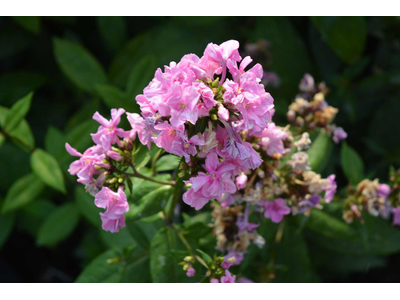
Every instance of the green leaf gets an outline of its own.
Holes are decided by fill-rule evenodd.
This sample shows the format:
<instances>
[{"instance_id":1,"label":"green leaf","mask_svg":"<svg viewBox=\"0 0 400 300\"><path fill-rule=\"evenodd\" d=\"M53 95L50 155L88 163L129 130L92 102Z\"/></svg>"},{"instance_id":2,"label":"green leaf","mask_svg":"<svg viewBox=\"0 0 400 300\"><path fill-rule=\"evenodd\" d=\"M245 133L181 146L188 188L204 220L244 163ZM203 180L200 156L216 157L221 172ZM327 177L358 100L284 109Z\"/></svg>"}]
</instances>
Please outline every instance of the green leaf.
<instances>
[{"instance_id":1,"label":"green leaf","mask_svg":"<svg viewBox=\"0 0 400 300\"><path fill-rule=\"evenodd\" d=\"M38 16L12 16L13 20L25 29L35 34L38 34L40 31L41 24L40 23L40 17Z\"/></svg>"},{"instance_id":2,"label":"green leaf","mask_svg":"<svg viewBox=\"0 0 400 300\"><path fill-rule=\"evenodd\" d=\"M75 188L75 199L77 206L80 211L81 214L91 223L97 228L101 228L101 221L99 213L103 210L99 208L94 204L94 197L85 191L85 189L83 186L79 186Z\"/></svg>"},{"instance_id":3,"label":"green leaf","mask_svg":"<svg viewBox=\"0 0 400 300\"><path fill-rule=\"evenodd\" d=\"M36 149L31 156L31 165L32 169L37 176L45 183L51 187L63 193L66 193L66 189L62 172L57 160L51 155L41 149Z\"/></svg>"},{"instance_id":4,"label":"green leaf","mask_svg":"<svg viewBox=\"0 0 400 300\"><path fill-rule=\"evenodd\" d=\"M149 226L154 226L150 223L146 224L135 221L131 221L129 220L126 225L129 232L136 242L145 249L149 249L150 245L149 239L148 238L146 234L142 228L145 227L147 230Z\"/></svg>"},{"instance_id":5,"label":"green leaf","mask_svg":"<svg viewBox=\"0 0 400 300\"><path fill-rule=\"evenodd\" d=\"M73 43L69 41L55 38L53 42L54 48L54 54L57 62L64 73L76 86L85 91L94 93L97 84L105 84L107 81L106 73L101 65L93 55L88 52L85 48L78 44Z\"/></svg>"},{"instance_id":6,"label":"green leaf","mask_svg":"<svg viewBox=\"0 0 400 300\"><path fill-rule=\"evenodd\" d=\"M22 177L13 184L8 191L7 195L2 208L2 213L8 212L16 209L22 206L27 204L32 201L44 190L45 186L41 180L33 174L29 174Z\"/></svg>"},{"instance_id":7,"label":"green leaf","mask_svg":"<svg viewBox=\"0 0 400 300\"><path fill-rule=\"evenodd\" d=\"M18 220L18 229L28 232L32 237L36 239L40 228L44 220L57 208L56 205L47 200L39 199L22 207L20 211L21 215Z\"/></svg>"},{"instance_id":8,"label":"green leaf","mask_svg":"<svg viewBox=\"0 0 400 300\"><path fill-rule=\"evenodd\" d=\"M359 16L354 16L348 17L343 16L337 17L319 17L315 16L311 18L314 24L318 29L322 37L335 53L344 61L350 64L355 63L362 55L366 43L367 31L367 26L365 17Z\"/></svg>"},{"instance_id":9,"label":"green leaf","mask_svg":"<svg viewBox=\"0 0 400 300\"><path fill-rule=\"evenodd\" d=\"M6 132L10 132L17 127L24 118L28 112L30 108L32 96L33 96L33 92L30 93L19 100L13 105L9 111L4 123L4 128Z\"/></svg>"},{"instance_id":10,"label":"green leaf","mask_svg":"<svg viewBox=\"0 0 400 300\"><path fill-rule=\"evenodd\" d=\"M59 159L66 155L65 144L66 138L62 132L56 128L52 126L50 126L47 131L46 133L45 140L45 147L46 151L54 157L54 158Z\"/></svg>"},{"instance_id":11,"label":"green leaf","mask_svg":"<svg viewBox=\"0 0 400 300\"><path fill-rule=\"evenodd\" d=\"M147 252L135 253L141 251L140 249L135 249L134 253L132 254L132 258L126 263L123 269L122 274L121 282L126 283L142 283L151 282L151 278L149 266L149 256Z\"/></svg>"},{"instance_id":12,"label":"green leaf","mask_svg":"<svg viewBox=\"0 0 400 300\"><path fill-rule=\"evenodd\" d=\"M53 212L52 212L44 222L41 227L38 234L37 244L41 246L52 246L62 241L66 238L71 234L78 224L79 218L79 212L77 207L72 203L68 203L59 207Z\"/></svg>"},{"instance_id":13,"label":"green leaf","mask_svg":"<svg viewBox=\"0 0 400 300\"><path fill-rule=\"evenodd\" d=\"M125 247L136 245L136 243L129 231L126 227L119 230L121 231L113 233L106 231L102 230L99 226L99 230L101 230L100 235L103 241L107 247L113 248L117 250L121 250Z\"/></svg>"},{"instance_id":14,"label":"green leaf","mask_svg":"<svg viewBox=\"0 0 400 300\"><path fill-rule=\"evenodd\" d=\"M140 109L134 98L134 97L129 96L118 88L114 86L108 85L97 85L96 88L97 92L100 96L104 102L110 109L115 108L123 108L127 111L133 113L135 112L138 113L140 112Z\"/></svg>"},{"instance_id":15,"label":"green leaf","mask_svg":"<svg viewBox=\"0 0 400 300\"><path fill-rule=\"evenodd\" d=\"M34 148L35 144L34 138L31 130L28 123L27 123L25 119L23 119L16 128L12 130L8 134L11 138L12 142L23 149L24 150L30 152ZM4 123L9 113L9 109L0 106L0 124L3 128L4 127Z\"/></svg>"},{"instance_id":16,"label":"green leaf","mask_svg":"<svg viewBox=\"0 0 400 300\"><path fill-rule=\"evenodd\" d=\"M2 133L0 133L0 147L3 145L6 139Z\"/></svg>"},{"instance_id":17,"label":"green leaf","mask_svg":"<svg viewBox=\"0 0 400 300\"><path fill-rule=\"evenodd\" d=\"M309 156L309 164L313 171L320 173L324 168L329 161L332 148L332 142L329 136L325 132L320 132L318 136L312 143L310 148L307 152Z\"/></svg>"},{"instance_id":18,"label":"green leaf","mask_svg":"<svg viewBox=\"0 0 400 300\"><path fill-rule=\"evenodd\" d=\"M150 262L150 269L152 281L156 283L166 283L181 282L185 279L186 275L182 268L178 263L181 262L173 254L172 250L183 250L184 248L180 243L178 236L172 228L168 227L165 227L160 229L151 241Z\"/></svg>"},{"instance_id":19,"label":"green leaf","mask_svg":"<svg viewBox=\"0 0 400 300\"><path fill-rule=\"evenodd\" d=\"M121 278L121 272L119 271L121 266L118 264L111 264L107 263L108 260L116 257L115 250L109 250L94 259L81 273L76 280L77 283L107 283L114 282L112 283L120 282Z\"/></svg>"},{"instance_id":20,"label":"green leaf","mask_svg":"<svg viewBox=\"0 0 400 300\"><path fill-rule=\"evenodd\" d=\"M97 24L101 35L103 39L106 43L108 47L112 52L116 52L119 48L123 46L127 39L126 26L125 17L119 16L97 16Z\"/></svg>"},{"instance_id":21,"label":"green leaf","mask_svg":"<svg viewBox=\"0 0 400 300\"><path fill-rule=\"evenodd\" d=\"M161 211L165 206L170 196L171 196L172 190L171 186L164 185L150 192L137 200L134 197L134 203L130 205L130 210L126 213L126 217L134 220L150 216L155 214Z\"/></svg>"},{"instance_id":22,"label":"green leaf","mask_svg":"<svg viewBox=\"0 0 400 300\"><path fill-rule=\"evenodd\" d=\"M0 229L1 227L0 234L0 249L6 241L12 230L14 225L15 216L13 213L9 214L0 215Z\"/></svg>"},{"instance_id":23,"label":"green leaf","mask_svg":"<svg viewBox=\"0 0 400 300\"><path fill-rule=\"evenodd\" d=\"M199 249L196 249L197 252L199 252L202 258L207 265L209 265L212 261L213 263L213 259L206 253Z\"/></svg>"},{"instance_id":24,"label":"green leaf","mask_svg":"<svg viewBox=\"0 0 400 300\"><path fill-rule=\"evenodd\" d=\"M178 168L180 161L180 157L173 155L165 155L158 159L156 163L156 168L157 172L161 172L175 170Z\"/></svg>"},{"instance_id":25,"label":"green leaf","mask_svg":"<svg viewBox=\"0 0 400 300\"><path fill-rule=\"evenodd\" d=\"M354 185L359 183L364 177L364 164L361 158L357 152L345 142L343 142L341 148L341 165L344 173L349 182L350 182Z\"/></svg>"},{"instance_id":26,"label":"green leaf","mask_svg":"<svg viewBox=\"0 0 400 300\"><path fill-rule=\"evenodd\" d=\"M153 78L157 67L157 61L155 57L150 55L144 57L137 62L132 69L130 74L128 78L127 87L127 93L134 98L138 95L143 93L143 90L149 83Z\"/></svg>"},{"instance_id":27,"label":"green leaf","mask_svg":"<svg viewBox=\"0 0 400 300\"><path fill-rule=\"evenodd\" d=\"M271 62L269 69L277 73L279 76L282 88L276 90L273 94L277 111L286 114L289 102L298 91L298 83L305 73L312 72L312 67L304 40L298 33L296 29L292 24L289 18L285 17L258 17L255 21L255 26L254 30L250 32L253 43L262 39L267 40L270 45L268 51L271 56Z\"/></svg>"},{"instance_id":28,"label":"green leaf","mask_svg":"<svg viewBox=\"0 0 400 300\"><path fill-rule=\"evenodd\" d=\"M311 214L306 224L307 227L329 238L349 238L355 235L355 232L352 227L347 224L341 220L339 220L322 211L314 209Z\"/></svg>"}]
</instances>

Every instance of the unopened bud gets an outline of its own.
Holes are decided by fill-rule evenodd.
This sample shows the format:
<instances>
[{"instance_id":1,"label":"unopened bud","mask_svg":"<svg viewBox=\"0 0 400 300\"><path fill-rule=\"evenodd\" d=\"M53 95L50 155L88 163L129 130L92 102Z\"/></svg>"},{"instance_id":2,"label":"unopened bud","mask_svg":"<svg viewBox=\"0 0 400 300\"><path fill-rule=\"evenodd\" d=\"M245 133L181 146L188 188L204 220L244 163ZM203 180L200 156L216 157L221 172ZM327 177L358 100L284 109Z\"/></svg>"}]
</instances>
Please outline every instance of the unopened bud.
<instances>
[{"instance_id":1,"label":"unopened bud","mask_svg":"<svg viewBox=\"0 0 400 300\"><path fill-rule=\"evenodd\" d=\"M215 260L216 263L219 264L223 262L224 258L225 257L220 256L222 257L217 257Z\"/></svg>"},{"instance_id":2,"label":"unopened bud","mask_svg":"<svg viewBox=\"0 0 400 300\"><path fill-rule=\"evenodd\" d=\"M216 114L212 114L211 117L211 119L215 121L218 120L218 116Z\"/></svg>"},{"instance_id":3,"label":"unopened bud","mask_svg":"<svg viewBox=\"0 0 400 300\"><path fill-rule=\"evenodd\" d=\"M118 183L123 183L124 181L124 179L123 178L119 178L118 181Z\"/></svg>"},{"instance_id":4,"label":"unopened bud","mask_svg":"<svg viewBox=\"0 0 400 300\"><path fill-rule=\"evenodd\" d=\"M186 271L190 268L191 265L190 264L186 264L183 266L183 270Z\"/></svg>"},{"instance_id":5,"label":"unopened bud","mask_svg":"<svg viewBox=\"0 0 400 300\"><path fill-rule=\"evenodd\" d=\"M113 184L117 182L117 178L113 177L115 178L113 178L107 182L111 183L109 184Z\"/></svg>"},{"instance_id":6,"label":"unopened bud","mask_svg":"<svg viewBox=\"0 0 400 300\"><path fill-rule=\"evenodd\" d=\"M182 172L178 173L178 177L183 178L186 174L186 172L184 171L180 171Z\"/></svg>"},{"instance_id":7,"label":"unopened bud","mask_svg":"<svg viewBox=\"0 0 400 300\"><path fill-rule=\"evenodd\" d=\"M108 265L109 264L116 264L120 261L116 258L111 258L106 261Z\"/></svg>"},{"instance_id":8,"label":"unopened bud","mask_svg":"<svg viewBox=\"0 0 400 300\"><path fill-rule=\"evenodd\" d=\"M218 268L215 272L216 275L220 276L224 274L225 272L226 271L222 268Z\"/></svg>"},{"instance_id":9,"label":"unopened bud","mask_svg":"<svg viewBox=\"0 0 400 300\"><path fill-rule=\"evenodd\" d=\"M190 256L186 256L184 259L185 262L189 262L194 263L195 261L194 257Z\"/></svg>"},{"instance_id":10,"label":"unopened bud","mask_svg":"<svg viewBox=\"0 0 400 300\"><path fill-rule=\"evenodd\" d=\"M102 167L98 165L94 165L94 168L97 170L99 170L103 168L104 167Z\"/></svg>"},{"instance_id":11,"label":"unopened bud","mask_svg":"<svg viewBox=\"0 0 400 300\"><path fill-rule=\"evenodd\" d=\"M217 79L212 82L212 88L217 88L219 84L219 76Z\"/></svg>"}]
</instances>

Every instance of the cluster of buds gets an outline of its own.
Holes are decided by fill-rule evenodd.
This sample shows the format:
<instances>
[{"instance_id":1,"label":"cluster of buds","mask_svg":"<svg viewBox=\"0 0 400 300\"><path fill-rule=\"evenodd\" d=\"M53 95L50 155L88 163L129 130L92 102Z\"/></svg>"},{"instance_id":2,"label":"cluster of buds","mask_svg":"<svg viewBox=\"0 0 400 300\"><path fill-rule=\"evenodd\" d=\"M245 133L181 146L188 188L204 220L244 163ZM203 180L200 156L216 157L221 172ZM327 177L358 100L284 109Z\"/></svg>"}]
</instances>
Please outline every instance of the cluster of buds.
<instances>
[{"instance_id":1,"label":"cluster of buds","mask_svg":"<svg viewBox=\"0 0 400 300\"><path fill-rule=\"evenodd\" d=\"M389 219L392 214L393 216L393 225L400 226L400 170L397 171L391 170L390 175L390 180L389 184L380 184L378 179L373 180L365 179L358 184L356 190L351 190L345 202L343 215L343 219L348 223L352 223L356 217L360 222L363 222L362 212L365 211L376 217L379 216L385 219Z\"/></svg>"},{"instance_id":2,"label":"cluster of buds","mask_svg":"<svg viewBox=\"0 0 400 300\"><path fill-rule=\"evenodd\" d=\"M324 83L315 84L314 79L310 74L305 74L299 85L299 93L296 97L293 103L289 106L289 110L287 116L289 123L294 125L296 131L300 133L309 132L317 128L322 128L329 134L333 134L333 139L335 143L347 138L347 133L341 128L332 123L338 112L338 109L331 106L326 102L325 97L328 92L328 90Z\"/></svg>"}]
</instances>

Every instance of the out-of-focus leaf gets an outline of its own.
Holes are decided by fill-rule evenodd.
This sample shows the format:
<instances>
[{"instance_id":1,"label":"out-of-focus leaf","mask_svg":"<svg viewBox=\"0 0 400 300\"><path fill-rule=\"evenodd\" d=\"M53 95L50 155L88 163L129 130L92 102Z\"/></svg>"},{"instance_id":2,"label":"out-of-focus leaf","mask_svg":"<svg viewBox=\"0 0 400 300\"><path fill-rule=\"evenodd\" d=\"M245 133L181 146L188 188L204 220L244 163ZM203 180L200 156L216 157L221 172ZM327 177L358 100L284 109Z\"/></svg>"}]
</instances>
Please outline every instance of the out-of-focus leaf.
<instances>
[{"instance_id":1,"label":"out-of-focus leaf","mask_svg":"<svg viewBox=\"0 0 400 300\"><path fill-rule=\"evenodd\" d=\"M35 37L31 34L19 28L11 28L8 30L2 30L0 34L0 43L3 47L0 47L0 60L8 59L19 54L25 50L35 41Z\"/></svg>"},{"instance_id":2,"label":"out-of-focus leaf","mask_svg":"<svg viewBox=\"0 0 400 300\"><path fill-rule=\"evenodd\" d=\"M47 130L45 138L45 147L46 151L54 157L54 158L59 159L65 155L65 144L66 138L62 132L56 128L52 126L50 126Z\"/></svg>"},{"instance_id":3,"label":"out-of-focus leaf","mask_svg":"<svg viewBox=\"0 0 400 300\"><path fill-rule=\"evenodd\" d=\"M63 193L67 193L66 192L65 184L62 172L57 160L53 156L41 149L36 149L31 156L31 165L32 169L37 176L45 183L51 187Z\"/></svg>"},{"instance_id":4,"label":"out-of-focus leaf","mask_svg":"<svg viewBox=\"0 0 400 300\"><path fill-rule=\"evenodd\" d=\"M35 34L38 34L40 31L41 24L40 23L40 17L38 16L12 16L13 20L25 29Z\"/></svg>"},{"instance_id":5,"label":"out-of-focus leaf","mask_svg":"<svg viewBox=\"0 0 400 300\"><path fill-rule=\"evenodd\" d=\"M4 122L4 128L6 132L10 132L18 126L28 112L30 108L32 96L34 96L32 92L30 93L19 100L10 108Z\"/></svg>"},{"instance_id":6,"label":"out-of-focus leaf","mask_svg":"<svg viewBox=\"0 0 400 300\"><path fill-rule=\"evenodd\" d=\"M200 253L201 256L204 261L208 266L213 260L208 254L203 251L199 249L196 249L197 252Z\"/></svg>"},{"instance_id":7,"label":"out-of-focus leaf","mask_svg":"<svg viewBox=\"0 0 400 300\"><path fill-rule=\"evenodd\" d=\"M277 278L277 282L315 282L319 280L313 269L305 240L302 233L297 231L295 224L286 223L284 229L281 242L276 247L276 264L285 266L282 271L278 271Z\"/></svg>"},{"instance_id":8,"label":"out-of-focus leaf","mask_svg":"<svg viewBox=\"0 0 400 300\"><path fill-rule=\"evenodd\" d=\"M119 230L121 231L114 233L113 233L106 231L103 230L99 227L101 237L106 246L119 250L123 249L125 247L132 246L137 244L126 227Z\"/></svg>"},{"instance_id":9,"label":"out-of-focus leaf","mask_svg":"<svg viewBox=\"0 0 400 300\"><path fill-rule=\"evenodd\" d=\"M151 282L151 278L149 266L149 256L147 252L141 253L133 253L132 256L133 258L126 263L122 272L121 282L128 283L147 283Z\"/></svg>"},{"instance_id":10,"label":"out-of-focus leaf","mask_svg":"<svg viewBox=\"0 0 400 300\"><path fill-rule=\"evenodd\" d=\"M94 205L94 197L90 195L90 194L86 192L83 186L79 186L75 188L75 200L78 208L83 216L97 228L101 228L101 221L99 213L103 210Z\"/></svg>"},{"instance_id":11,"label":"out-of-focus leaf","mask_svg":"<svg viewBox=\"0 0 400 300\"><path fill-rule=\"evenodd\" d=\"M164 227L159 230L151 242L150 261L150 269L152 281L159 284L161 282L166 283L181 282L185 279L186 275L182 268L178 263L180 262L173 254L172 250L182 250L185 248L181 244L175 231L169 227Z\"/></svg>"},{"instance_id":12,"label":"out-of-focus leaf","mask_svg":"<svg viewBox=\"0 0 400 300\"><path fill-rule=\"evenodd\" d=\"M321 131L318 136L312 144L310 148L307 152L309 156L309 163L311 168L316 172L321 173L321 172L329 161L330 155L332 148L332 142L327 134Z\"/></svg>"},{"instance_id":13,"label":"out-of-focus leaf","mask_svg":"<svg viewBox=\"0 0 400 300\"><path fill-rule=\"evenodd\" d=\"M179 165L180 161L181 158L177 156L168 154L161 157L161 158L157 160L156 164L156 168L157 172L161 172L173 170L176 170Z\"/></svg>"},{"instance_id":14,"label":"out-of-focus leaf","mask_svg":"<svg viewBox=\"0 0 400 300\"><path fill-rule=\"evenodd\" d=\"M344 141L341 148L341 163L343 171L349 181L354 185L359 183L364 177L364 164L361 158L356 151L352 148Z\"/></svg>"},{"instance_id":15,"label":"out-of-focus leaf","mask_svg":"<svg viewBox=\"0 0 400 300\"><path fill-rule=\"evenodd\" d=\"M110 51L115 52L126 42L127 38L125 17L119 16L97 16L97 24L101 35L103 39L106 43L110 50Z\"/></svg>"},{"instance_id":16,"label":"out-of-focus leaf","mask_svg":"<svg viewBox=\"0 0 400 300\"><path fill-rule=\"evenodd\" d=\"M6 214L0 215L0 229L1 227L0 234L0 249L6 241L12 230L14 223L15 216L13 213L10 213Z\"/></svg>"},{"instance_id":17,"label":"out-of-focus leaf","mask_svg":"<svg viewBox=\"0 0 400 300\"><path fill-rule=\"evenodd\" d=\"M54 52L57 62L64 73L74 84L83 90L89 92L95 92L96 84L105 84L107 81L107 77L103 68L94 56L88 52L85 48L78 44L73 43L65 40L55 38L53 42L54 48Z\"/></svg>"},{"instance_id":18,"label":"out-of-focus leaf","mask_svg":"<svg viewBox=\"0 0 400 300\"><path fill-rule=\"evenodd\" d=\"M337 219L322 211L314 209L311 214L306 224L307 227L329 238L349 238L355 235L355 232L352 227L348 225L343 221Z\"/></svg>"},{"instance_id":19,"label":"out-of-focus leaf","mask_svg":"<svg viewBox=\"0 0 400 300\"><path fill-rule=\"evenodd\" d=\"M107 262L107 261L116 257L114 250L108 250L93 260L81 273L76 280L77 283L108 283L112 282L113 283L120 282L121 278L121 274L120 270L121 266L120 264L111 264Z\"/></svg>"},{"instance_id":20,"label":"out-of-focus leaf","mask_svg":"<svg viewBox=\"0 0 400 300\"><path fill-rule=\"evenodd\" d=\"M130 210L126 213L126 217L133 219L138 219L156 214L164 208L171 194L172 190L171 186L164 185L152 191L145 195L141 198L137 200L134 197L134 203L130 205Z\"/></svg>"},{"instance_id":21,"label":"out-of-focus leaf","mask_svg":"<svg viewBox=\"0 0 400 300\"><path fill-rule=\"evenodd\" d=\"M134 98L134 97L130 96L118 88L114 86L108 85L98 85L96 89L98 93L104 102L110 109L115 108L123 108L127 111L131 113L139 113L140 111L139 107Z\"/></svg>"},{"instance_id":22,"label":"out-of-focus leaf","mask_svg":"<svg viewBox=\"0 0 400 300\"><path fill-rule=\"evenodd\" d=\"M59 207L53 212L47 218L42 225L39 231L37 240L37 244L41 246L53 246L58 243L62 241L66 238L71 234L78 224L79 218L79 212L77 207L72 203L68 203Z\"/></svg>"},{"instance_id":23,"label":"out-of-focus leaf","mask_svg":"<svg viewBox=\"0 0 400 300\"><path fill-rule=\"evenodd\" d=\"M324 40L341 59L350 64L354 63L359 59L363 52L365 45L367 33L367 25L364 17L360 16L319 17L315 16L310 18L311 19L320 32Z\"/></svg>"},{"instance_id":24,"label":"out-of-focus leaf","mask_svg":"<svg viewBox=\"0 0 400 300\"><path fill-rule=\"evenodd\" d=\"M256 19L255 29L251 35L254 42L263 39L267 40L270 44L271 62L269 69L277 73L280 79L280 83L283 88L275 91L273 95L275 102L276 108L282 111L287 111L288 100L291 100L298 91L298 84L305 73L312 73L312 68L306 46L304 42L288 18L280 17L260 17Z\"/></svg>"},{"instance_id":25,"label":"out-of-focus leaf","mask_svg":"<svg viewBox=\"0 0 400 300\"><path fill-rule=\"evenodd\" d=\"M151 56L146 56L139 60L132 70L128 78L127 87L127 93L134 99L138 94L142 94L144 89L149 83L153 79L155 72L157 68L157 61L155 57L150 55Z\"/></svg>"},{"instance_id":26,"label":"out-of-focus leaf","mask_svg":"<svg viewBox=\"0 0 400 300\"><path fill-rule=\"evenodd\" d=\"M22 214L18 217L18 223L16 224L19 230L27 231L33 237L37 240L37 235L42 224L45 219L56 209L56 205L47 200L39 199L22 207L18 213Z\"/></svg>"},{"instance_id":27,"label":"out-of-focus leaf","mask_svg":"<svg viewBox=\"0 0 400 300\"><path fill-rule=\"evenodd\" d=\"M13 184L10 188L8 192L2 207L2 211L3 213L14 210L22 206L27 204L35 199L43 190L45 186L41 180L33 174L29 174L22 177Z\"/></svg>"}]
</instances>

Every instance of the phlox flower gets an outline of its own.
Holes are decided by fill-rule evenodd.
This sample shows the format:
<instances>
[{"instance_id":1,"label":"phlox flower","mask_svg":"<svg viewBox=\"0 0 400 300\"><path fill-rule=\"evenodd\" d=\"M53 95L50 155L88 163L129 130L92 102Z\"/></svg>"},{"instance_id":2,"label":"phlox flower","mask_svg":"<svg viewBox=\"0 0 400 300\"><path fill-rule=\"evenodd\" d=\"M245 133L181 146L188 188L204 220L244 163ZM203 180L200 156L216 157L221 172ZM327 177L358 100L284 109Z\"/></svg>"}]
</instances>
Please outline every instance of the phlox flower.
<instances>
[{"instance_id":1,"label":"phlox flower","mask_svg":"<svg viewBox=\"0 0 400 300\"><path fill-rule=\"evenodd\" d=\"M239 236L242 232L246 231L251 232L258 227L259 227L259 224L249 222L249 207L250 206L246 205L245 211L243 216L239 217L237 221L236 222L236 226L237 226L239 230L238 232Z\"/></svg>"},{"instance_id":2,"label":"phlox flower","mask_svg":"<svg viewBox=\"0 0 400 300\"><path fill-rule=\"evenodd\" d=\"M321 189L325 190L325 201L326 203L330 203L336 193L337 187L337 185L335 181L335 175L333 174L327 177L329 184L329 186L328 187L324 187Z\"/></svg>"},{"instance_id":3,"label":"phlox flower","mask_svg":"<svg viewBox=\"0 0 400 300\"><path fill-rule=\"evenodd\" d=\"M376 192L378 196L379 197L383 198L387 198L389 195L391 191L390 186L386 184L379 184L378 188Z\"/></svg>"},{"instance_id":4,"label":"phlox flower","mask_svg":"<svg viewBox=\"0 0 400 300\"><path fill-rule=\"evenodd\" d=\"M400 226L400 206L399 206L396 208L392 209L393 217L393 225L395 225Z\"/></svg>"},{"instance_id":5,"label":"phlox flower","mask_svg":"<svg viewBox=\"0 0 400 300\"><path fill-rule=\"evenodd\" d=\"M125 109L119 108L121 109L112 109L111 112L112 120L107 120L97 112L93 115L93 119L101 124L96 134L91 134L93 141L97 144L102 146L106 150L111 150L111 145L117 142L118 137L125 137L125 131L122 129L116 127L120 122L121 115L125 113Z\"/></svg>"},{"instance_id":6,"label":"phlox flower","mask_svg":"<svg viewBox=\"0 0 400 300\"><path fill-rule=\"evenodd\" d=\"M124 213L129 212L129 205L126 196L122 187L119 187L117 192L113 192L112 190L107 187L103 187L100 192L96 194L94 203L97 207L106 209L105 213L100 213L101 218L102 222L102 227L105 231L109 231L113 233L119 231L119 227L121 228L125 227L125 218Z\"/></svg>"},{"instance_id":7,"label":"phlox flower","mask_svg":"<svg viewBox=\"0 0 400 300\"><path fill-rule=\"evenodd\" d=\"M148 149L150 149L153 136L153 132L155 125L151 118L150 117L142 118L139 114L133 113L127 113L127 118L132 128L132 129L129 133L124 135L128 135L130 139L134 140L137 134L141 143L144 145L147 145Z\"/></svg>"},{"instance_id":8,"label":"phlox flower","mask_svg":"<svg viewBox=\"0 0 400 300\"><path fill-rule=\"evenodd\" d=\"M75 156L81 158L71 163L69 168L68 171L71 175L75 175L81 170L85 167L90 160L84 159L87 157L95 155L100 155L104 153L103 149L100 145L96 145L89 148L82 154L72 147L67 143L65 145L67 151L71 156Z\"/></svg>"},{"instance_id":9,"label":"phlox flower","mask_svg":"<svg viewBox=\"0 0 400 300\"><path fill-rule=\"evenodd\" d=\"M275 153L284 154L284 147L283 142L282 140L288 137L288 133L276 127L275 123L271 122L270 124L269 122L268 128L264 129L259 136L261 138L259 143L264 150L266 151L269 156L273 156Z\"/></svg>"},{"instance_id":10,"label":"phlox flower","mask_svg":"<svg viewBox=\"0 0 400 300\"><path fill-rule=\"evenodd\" d=\"M333 138L332 138L335 143L339 143L340 141L345 139L347 138L347 134L343 129L342 127L336 127L333 133Z\"/></svg>"},{"instance_id":11,"label":"phlox flower","mask_svg":"<svg viewBox=\"0 0 400 300\"><path fill-rule=\"evenodd\" d=\"M272 222L277 223L281 222L284 216L284 215L288 215L290 212L290 208L285 205L285 200L281 198L278 198L273 201L270 201L264 200L259 203L260 205L264 206L264 214L265 218L271 219Z\"/></svg>"},{"instance_id":12,"label":"phlox flower","mask_svg":"<svg viewBox=\"0 0 400 300\"><path fill-rule=\"evenodd\" d=\"M225 270L225 276L222 276L221 279L221 283L235 283L236 277L236 275L230 275L232 274L228 271L230 270Z\"/></svg>"}]
</instances>

